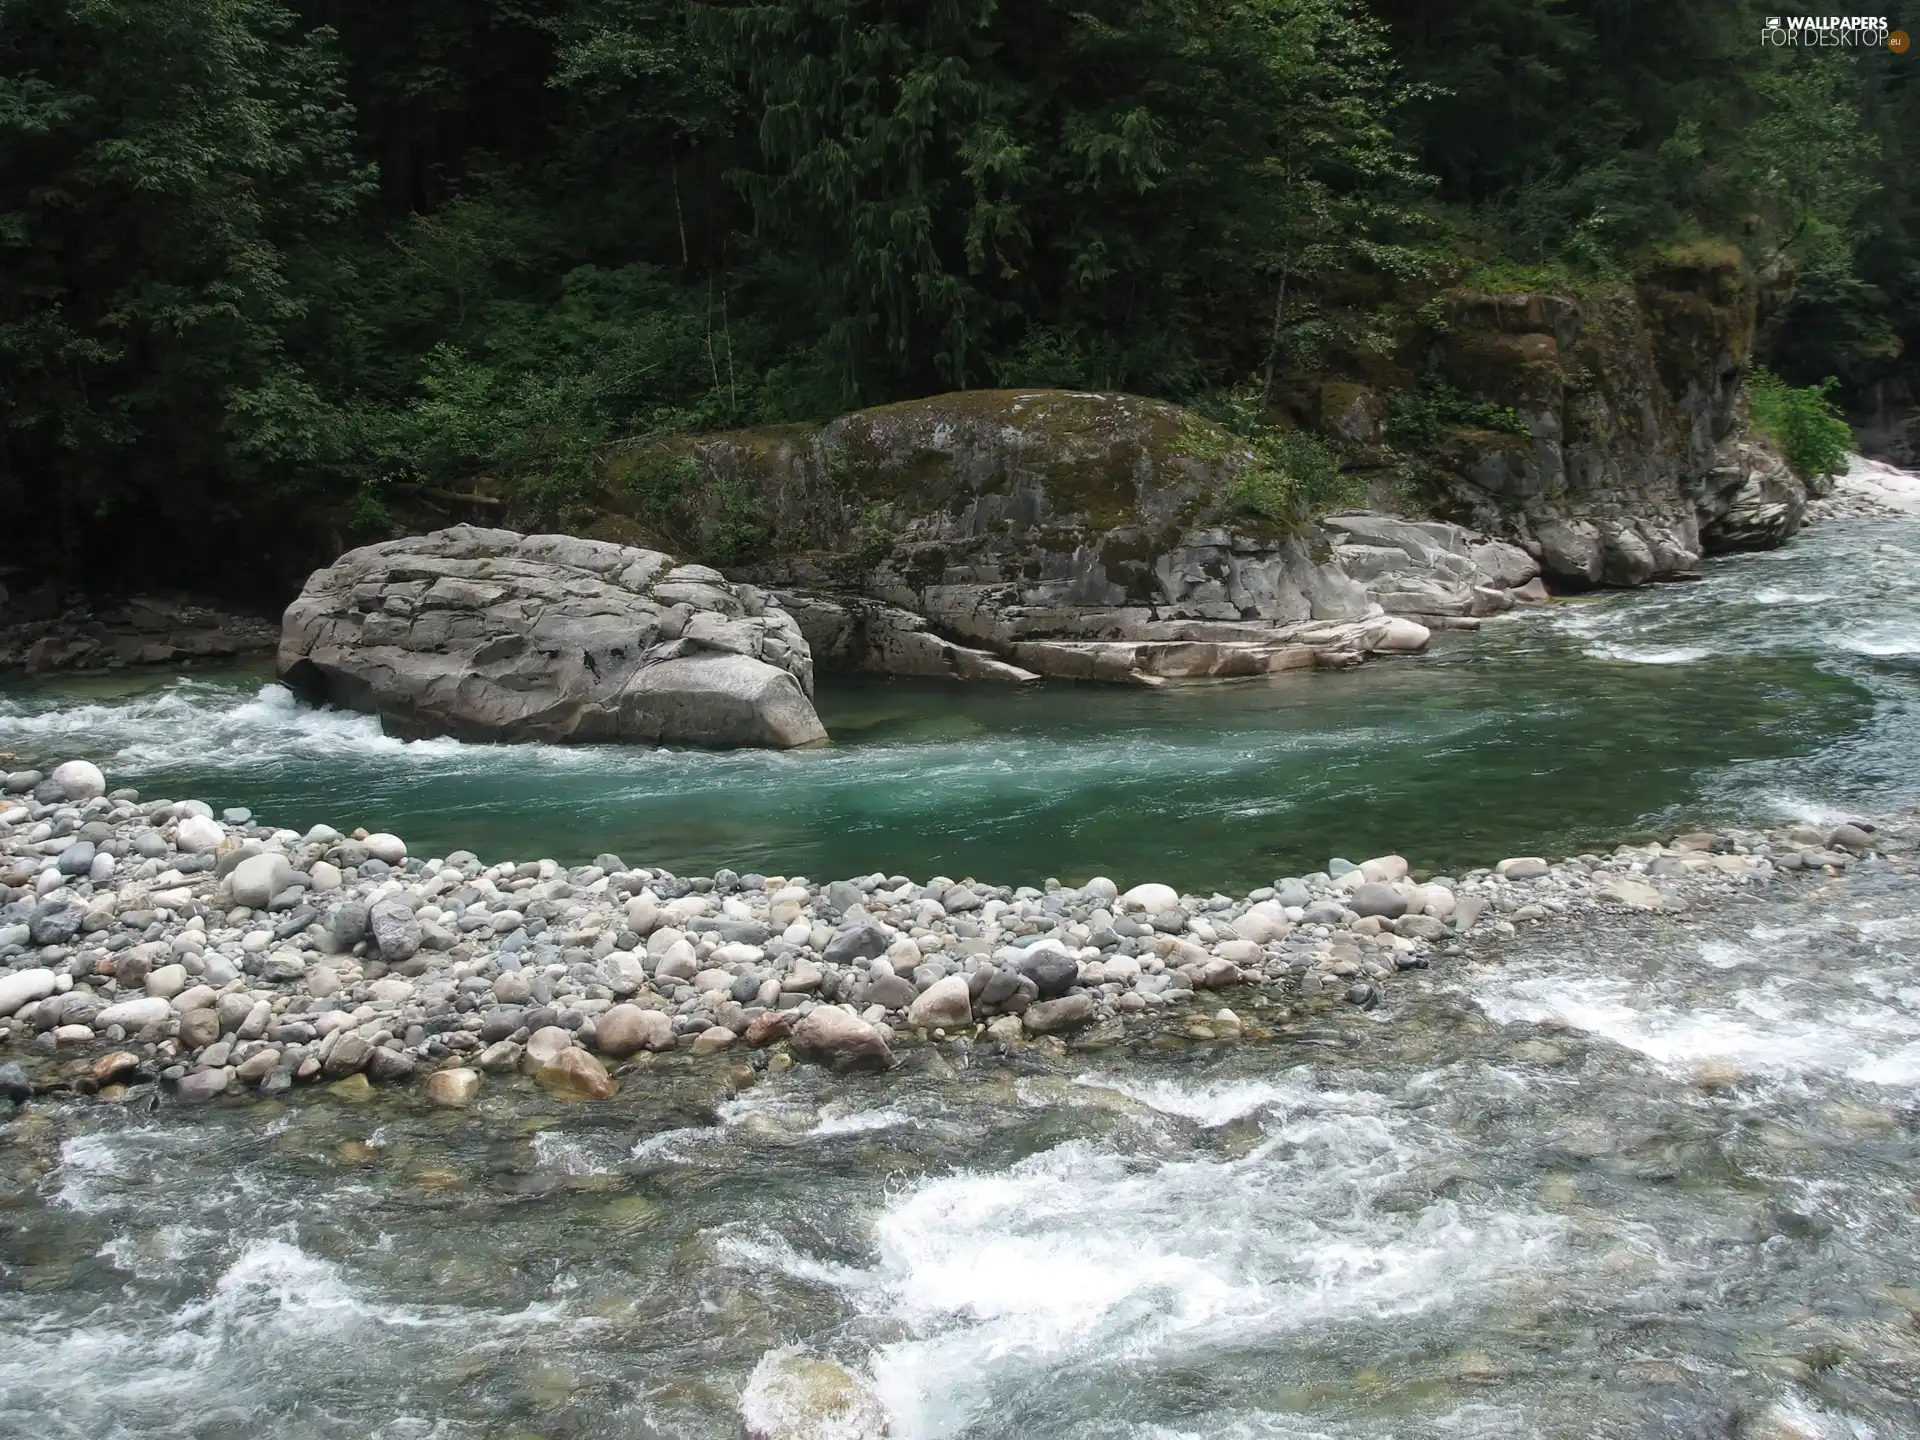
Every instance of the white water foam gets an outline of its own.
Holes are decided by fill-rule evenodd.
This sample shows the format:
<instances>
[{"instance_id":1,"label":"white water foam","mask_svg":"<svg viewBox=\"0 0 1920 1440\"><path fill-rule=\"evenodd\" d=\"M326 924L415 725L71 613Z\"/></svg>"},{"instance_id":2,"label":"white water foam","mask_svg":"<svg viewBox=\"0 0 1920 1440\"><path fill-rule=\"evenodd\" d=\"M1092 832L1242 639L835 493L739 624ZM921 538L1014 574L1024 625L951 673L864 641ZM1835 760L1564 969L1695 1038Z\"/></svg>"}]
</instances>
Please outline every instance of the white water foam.
<instances>
[{"instance_id":1,"label":"white water foam","mask_svg":"<svg viewBox=\"0 0 1920 1440\"><path fill-rule=\"evenodd\" d=\"M1839 487L1856 492L1889 508L1910 515L1920 516L1920 475L1883 462L1853 454L1849 459L1847 471L1839 480Z\"/></svg>"},{"instance_id":2,"label":"white water foam","mask_svg":"<svg viewBox=\"0 0 1920 1440\"><path fill-rule=\"evenodd\" d=\"M1693 664L1712 657L1714 652L1709 648L1698 646L1640 647L1612 642L1598 642L1584 647L1584 653L1593 658L1633 664L1664 666Z\"/></svg>"},{"instance_id":3,"label":"white water foam","mask_svg":"<svg viewBox=\"0 0 1920 1440\"><path fill-rule=\"evenodd\" d=\"M1795 591L1772 587L1760 587L1753 592L1752 599L1759 604L1769 606L1813 604L1832 601L1839 597L1833 592L1815 591Z\"/></svg>"},{"instance_id":4,"label":"white water foam","mask_svg":"<svg viewBox=\"0 0 1920 1440\"><path fill-rule=\"evenodd\" d=\"M1842 648L1857 654L1875 658L1889 658L1920 655L1920 629L1909 627L1892 627L1873 630L1861 635L1838 636L1836 643Z\"/></svg>"},{"instance_id":5,"label":"white water foam","mask_svg":"<svg viewBox=\"0 0 1920 1440\"><path fill-rule=\"evenodd\" d=\"M505 1314L446 1307L413 1308L386 1304L360 1291L340 1264L310 1254L288 1238L262 1237L239 1243L208 1289L176 1310L159 1309L134 1293L87 1314L69 1315L47 1305L4 1317L10 1342L0 1353L0 1433L54 1437L189 1436L213 1429L257 1429L260 1418L284 1411L294 1394L362 1377L366 1352L359 1336L374 1335L376 1345L409 1344L408 1335L437 1331L483 1351L512 1348L562 1321L565 1303L545 1300ZM572 1326L593 1322L569 1317Z\"/></svg>"},{"instance_id":6,"label":"white water foam","mask_svg":"<svg viewBox=\"0 0 1920 1440\"><path fill-rule=\"evenodd\" d=\"M773 1267L807 1283L831 1288L864 1313L910 1330L912 1338L880 1347L870 1359L873 1381L906 1438L948 1435L966 1427L997 1383L1073 1363L1118 1367L1258 1340L1305 1327L1375 1322L1486 1299L1535 1275L1558 1244L1563 1225L1557 1218L1436 1201L1413 1213L1375 1206L1429 1156L1429 1145L1384 1097L1317 1090L1304 1070L1277 1080L1185 1088L1172 1082L1094 1080L1174 1119L1214 1129L1240 1117L1262 1116L1262 1138L1238 1158L1137 1155L1091 1139L1071 1140L994 1171L963 1171L927 1180L888 1200L872 1221L874 1262L852 1267L814 1257L777 1234L736 1232L720 1237L720 1255L743 1268Z\"/></svg>"},{"instance_id":7,"label":"white water foam","mask_svg":"<svg viewBox=\"0 0 1920 1440\"><path fill-rule=\"evenodd\" d=\"M1761 1074L1804 1076L1826 1074L1882 1086L1920 1085L1920 1009L1858 993L1840 1000L1791 976L1769 975L1725 993L1714 1006L1685 1002L1646 979L1602 972L1512 969L1486 978L1476 989L1476 999L1496 1022L1554 1023L1595 1035L1650 1058L1660 1069L1683 1079L1710 1061ZM1723 969L1735 946L1701 956L1708 966Z\"/></svg>"}]
</instances>

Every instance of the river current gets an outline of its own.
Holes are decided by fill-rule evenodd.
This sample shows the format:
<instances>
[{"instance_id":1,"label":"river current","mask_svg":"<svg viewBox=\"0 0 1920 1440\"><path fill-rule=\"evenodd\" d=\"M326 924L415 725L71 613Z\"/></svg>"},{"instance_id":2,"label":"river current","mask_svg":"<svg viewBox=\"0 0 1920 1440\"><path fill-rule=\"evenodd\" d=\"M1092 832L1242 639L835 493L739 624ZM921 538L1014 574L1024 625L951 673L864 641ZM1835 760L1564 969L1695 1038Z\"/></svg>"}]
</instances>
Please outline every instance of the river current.
<instances>
[{"instance_id":1,"label":"river current","mask_svg":"<svg viewBox=\"0 0 1920 1440\"><path fill-rule=\"evenodd\" d=\"M251 807L264 818L394 831L424 854L468 848L487 858L590 860L600 851L690 874L731 868L822 879L868 873L967 876L1005 885L1106 874L1125 885L1152 879L1199 891L1251 888L1322 866L1329 855L1397 852L1433 870L1462 869L1517 853L1574 853L1676 822L1767 821L1879 806L1920 790L1910 759L1920 738L1920 519L1828 521L1781 550L1712 561L1705 580L1553 604L1438 639L1431 654L1338 672L1156 692L1059 684L1024 690L823 678L819 705L835 744L815 751L726 753L403 742L384 737L373 718L304 708L261 673L106 679L0 692L0 752L97 758L121 784Z\"/></svg>"},{"instance_id":2,"label":"river current","mask_svg":"<svg viewBox=\"0 0 1920 1440\"><path fill-rule=\"evenodd\" d=\"M1920 1421L1920 887L1873 861L1843 878L1794 878L1699 913L1527 929L1503 947L1403 976L1377 1010L1317 1005L1223 1043L1141 1033L1100 1048L917 1048L887 1077L771 1072L670 1055L608 1103L566 1106L519 1082L491 1081L473 1111L434 1111L408 1090L355 1105L320 1088L229 1108L36 1102L0 1126L0 1437L114 1437L842 1437L872 1431L808 1429L781 1377L796 1355L834 1362L880 1398L895 1437L1256 1440L1303 1437L1910 1437ZM1433 867L1602 844L1675 821L1895 813L1920 792L1920 521L1827 523L1780 552L1715 562L1702 582L1545 608L1403 663L1204 692L991 694L863 685L825 692L835 749L796 756L697 757L396 744L359 718L301 712L255 676L15 693L0 702L0 748L95 755L119 781L286 818L386 825L428 847L741 869L1120 878L1225 890L1391 848Z\"/></svg>"}]
</instances>

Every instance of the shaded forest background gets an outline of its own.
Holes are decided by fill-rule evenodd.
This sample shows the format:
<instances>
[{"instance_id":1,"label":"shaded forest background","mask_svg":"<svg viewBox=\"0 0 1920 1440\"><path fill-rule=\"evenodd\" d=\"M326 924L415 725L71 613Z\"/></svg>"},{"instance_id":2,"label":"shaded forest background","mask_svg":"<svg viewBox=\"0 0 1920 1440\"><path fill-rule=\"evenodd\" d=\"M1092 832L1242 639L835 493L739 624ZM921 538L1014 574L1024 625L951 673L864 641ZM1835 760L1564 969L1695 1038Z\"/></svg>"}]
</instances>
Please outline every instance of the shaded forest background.
<instances>
[{"instance_id":1,"label":"shaded forest background","mask_svg":"<svg viewBox=\"0 0 1920 1440\"><path fill-rule=\"evenodd\" d=\"M1445 285L1569 289L1629 272L1665 246L1738 244L1762 294L1759 358L1794 385L1836 377L1838 398L1861 412L1920 389L1920 56L1763 46L1772 0L917 0L0 0L0 526L10 561L92 578L270 595L299 582L323 534L374 533L407 498L507 490L559 516L616 442L678 430L808 419L849 407L968 386L1058 384L1275 408L1287 377L1377 345Z\"/></svg>"}]
</instances>

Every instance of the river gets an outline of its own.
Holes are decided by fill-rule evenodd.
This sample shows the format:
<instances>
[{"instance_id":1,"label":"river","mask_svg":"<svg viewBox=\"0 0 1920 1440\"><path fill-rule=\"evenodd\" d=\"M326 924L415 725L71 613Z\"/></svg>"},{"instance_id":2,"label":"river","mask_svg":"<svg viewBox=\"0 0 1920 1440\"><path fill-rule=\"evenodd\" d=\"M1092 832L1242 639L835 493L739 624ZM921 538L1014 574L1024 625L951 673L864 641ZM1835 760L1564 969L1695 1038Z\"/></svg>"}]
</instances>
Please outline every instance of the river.
<instances>
[{"instance_id":1,"label":"river","mask_svg":"<svg viewBox=\"0 0 1920 1440\"><path fill-rule=\"evenodd\" d=\"M1920 740L1920 519L1830 521L1781 550L1712 561L1706 580L1549 605L1491 623L1478 634L1441 634L1431 654L1344 671L1160 691L1056 684L1021 690L823 678L819 706L835 744L815 751L727 753L402 742L384 737L373 718L306 709L263 674L109 678L0 692L0 751L96 757L122 784L253 808L262 818L394 831L424 853L466 848L493 858L587 861L600 851L690 874L731 868L824 879L866 873L967 876L1005 885L1106 874L1125 885L1153 879L1196 891L1248 889L1323 866L1328 856L1398 852L1430 870L1462 869L1517 853L1572 853L1679 822L1765 821L1879 806L1920 792L1911 758Z\"/></svg>"},{"instance_id":2,"label":"river","mask_svg":"<svg viewBox=\"0 0 1920 1440\"><path fill-rule=\"evenodd\" d=\"M1905 1437L1920 1433L1920 887L1872 861L1843 878L1790 879L1705 912L1529 928L1503 946L1402 977L1377 1010L1316 1005L1231 1044L1140 1032L1101 1049L921 1047L891 1076L766 1071L671 1055L609 1103L572 1107L502 1082L469 1111L429 1110L411 1090L353 1105L323 1090L204 1109L37 1102L0 1127L0 1436L102 1437L714 1437L870 1434L803 1428L779 1379L795 1354L833 1361L885 1403L894 1436L1266 1440L1270 1437ZM1706 580L1534 611L1405 663L1200 692L928 693L906 686L828 687L823 709L840 743L813 755L701 757L396 745L360 719L299 711L253 676L13 693L0 711L0 747L100 755L117 779L296 820L376 821L426 845L747 869L1160 879L1223 890L1391 847L1434 867L1603 843L1674 820L1899 811L1919 791L1920 522L1829 523L1782 551L1713 563Z\"/></svg>"}]
</instances>

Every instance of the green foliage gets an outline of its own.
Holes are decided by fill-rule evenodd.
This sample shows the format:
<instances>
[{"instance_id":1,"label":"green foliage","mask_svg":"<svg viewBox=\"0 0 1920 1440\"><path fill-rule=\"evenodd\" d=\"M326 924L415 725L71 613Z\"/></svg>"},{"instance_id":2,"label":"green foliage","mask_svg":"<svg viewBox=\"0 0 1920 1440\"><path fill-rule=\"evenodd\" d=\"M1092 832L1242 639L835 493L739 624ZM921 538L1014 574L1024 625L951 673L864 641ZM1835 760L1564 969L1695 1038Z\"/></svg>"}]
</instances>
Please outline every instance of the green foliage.
<instances>
[{"instance_id":1,"label":"green foliage","mask_svg":"<svg viewBox=\"0 0 1920 1440\"><path fill-rule=\"evenodd\" d=\"M1267 312L1278 275L1316 276L1338 265L1390 269L1410 263L1391 228L1408 217L1396 202L1417 181L1391 144L1392 68L1376 27L1352 0L1036 0L1024 5L945 0L905 9L880 0L798 0L781 5L702 4L695 29L739 59L762 156L739 174L760 234L789 258L850 399L977 383L1067 383L1186 394L1257 363L1268 347L1250 317Z\"/></svg>"},{"instance_id":2,"label":"green foliage","mask_svg":"<svg viewBox=\"0 0 1920 1440\"><path fill-rule=\"evenodd\" d=\"M328 31L295 32L290 13L272 0L7 0L0 17L0 323L0 512L22 504L27 477L45 477L65 519L46 533L63 544L102 536L97 523L127 521L145 545L188 530L269 517L291 489L337 458L333 420L282 339L307 304L295 281L305 250L358 203L367 179L351 157L349 121Z\"/></svg>"},{"instance_id":3,"label":"green foliage","mask_svg":"<svg viewBox=\"0 0 1920 1440\"><path fill-rule=\"evenodd\" d=\"M1805 479L1834 474L1843 467L1853 447L1852 431L1829 397L1839 382L1831 377L1813 386L1793 387L1763 368L1755 368L1746 379L1754 426L1777 443L1794 472Z\"/></svg>"},{"instance_id":4,"label":"green foliage","mask_svg":"<svg viewBox=\"0 0 1920 1440\"><path fill-rule=\"evenodd\" d=\"M621 468L624 490L639 516L667 540L700 560L724 566L762 557L772 537L757 498L750 487L736 477L715 471L685 453L647 448Z\"/></svg>"},{"instance_id":5,"label":"green foliage","mask_svg":"<svg viewBox=\"0 0 1920 1440\"><path fill-rule=\"evenodd\" d=\"M1191 401L1255 373L1260 383L1216 409L1261 456L1237 503L1268 517L1342 502L1354 484L1313 440L1266 423L1302 377L1403 365L1410 309L1430 339L1446 326L1429 281L1570 293L1631 274L1650 252L1735 239L1767 298L1758 344L1787 389L1835 374L1820 403L1920 391L1920 66L1886 53L1783 51L1757 44L1758 0L1656 5L1540 0L658 0L0 0L0 528L52 517L66 568L121 552L283 589L332 537L430 520L447 497L485 491L517 518L567 524L621 459L681 431L819 417L846 404L974 384L1124 389ZM774 543L748 497L713 477L662 474L643 484L665 534L711 558L749 557ZM1512 413L1429 385L1394 402L1395 443L1420 450L1461 424L1520 433Z\"/></svg>"},{"instance_id":6,"label":"green foliage","mask_svg":"<svg viewBox=\"0 0 1920 1440\"><path fill-rule=\"evenodd\" d=\"M1397 390L1388 397L1388 433L1395 441L1425 449L1433 448L1451 428L1473 428L1526 437L1531 433L1527 423L1511 407L1460 394L1443 380L1431 379L1418 391Z\"/></svg>"},{"instance_id":7,"label":"green foliage","mask_svg":"<svg viewBox=\"0 0 1920 1440\"><path fill-rule=\"evenodd\" d=\"M1202 408L1217 425L1252 451L1254 461L1237 472L1220 498L1230 510L1288 528L1299 528L1317 515L1360 505L1366 500L1364 483L1342 469L1338 455L1315 434L1268 424L1262 417L1259 386L1250 383L1211 398Z\"/></svg>"}]
</instances>

